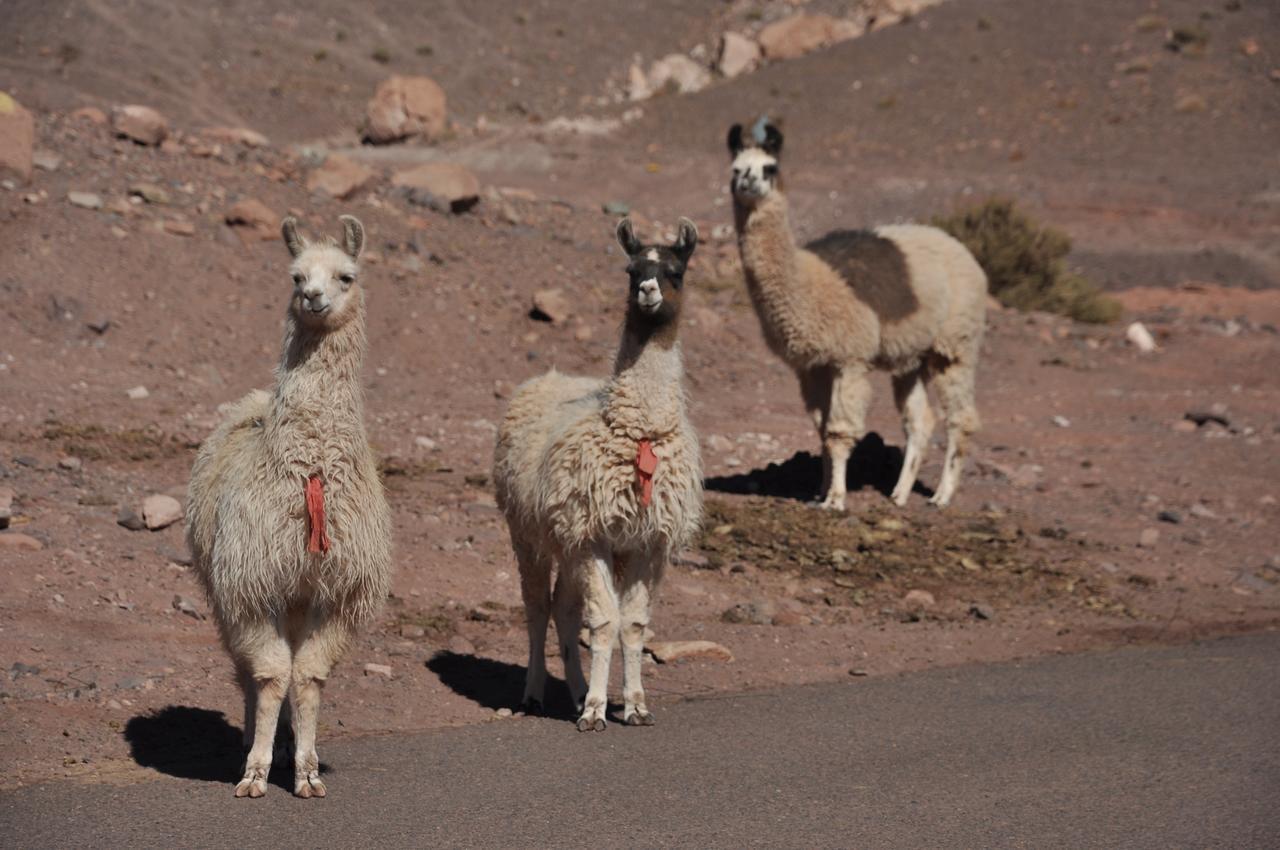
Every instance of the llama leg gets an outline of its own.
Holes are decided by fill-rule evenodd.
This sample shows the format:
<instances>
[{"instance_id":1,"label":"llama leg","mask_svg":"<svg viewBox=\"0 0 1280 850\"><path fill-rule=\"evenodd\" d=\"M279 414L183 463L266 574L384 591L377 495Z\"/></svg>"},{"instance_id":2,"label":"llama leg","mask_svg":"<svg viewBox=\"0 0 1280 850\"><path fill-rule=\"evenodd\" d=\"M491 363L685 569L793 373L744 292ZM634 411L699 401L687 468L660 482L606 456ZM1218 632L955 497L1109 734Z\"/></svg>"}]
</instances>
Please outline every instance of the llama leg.
<instances>
[{"instance_id":1,"label":"llama leg","mask_svg":"<svg viewBox=\"0 0 1280 850\"><path fill-rule=\"evenodd\" d=\"M243 777L235 789L235 797L262 797L265 793L273 755L273 749L279 713L288 688L291 666L291 655L289 646L278 625L272 621L264 621L240 629L233 642L232 652L249 673L255 693L254 702L253 741L247 757Z\"/></svg>"},{"instance_id":2,"label":"llama leg","mask_svg":"<svg viewBox=\"0 0 1280 850\"><path fill-rule=\"evenodd\" d=\"M244 707L243 749L246 754L251 747L254 739L254 730L256 717L257 697L257 688L249 668L247 664L237 660L235 666L238 684L242 692Z\"/></svg>"},{"instance_id":3,"label":"llama leg","mask_svg":"<svg viewBox=\"0 0 1280 850\"><path fill-rule=\"evenodd\" d=\"M526 615L529 646L529 654L525 685L521 708L528 713L542 713L546 676L545 644L551 605L550 564L545 558L541 558L527 545L519 544L515 547L521 579L521 588Z\"/></svg>"},{"instance_id":4,"label":"llama leg","mask_svg":"<svg viewBox=\"0 0 1280 850\"><path fill-rule=\"evenodd\" d=\"M613 575L613 559L611 554L597 551L590 556L586 565L585 586L585 610L587 624L590 632L591 674L583 710L577 723L578 731L603 731L606 727L608 683L613 646L617 639L619 628L618 598Z\"/></svg>"},{"instance_id":5,"label":"llama leg","mask_svg":"<svg viewBox=\"0 0 1280 850\"><path fill-rule=\"evenodd\" d=\"M326 611L313 609L310 615L306 633L294 657L290 685L290 699L295 737L294 769L295 773L294 794L303 798L326 796L326 788L320 777L319 762L316 746L317 719L322 689L335 663L345 652L352 634L348 625L341 620L331 619Z\"/></svg>"},{"instance_id":6,"label":"llama leg","mask_svg":"<svg viewBox=\"0 0 1280 850\"><path fill-rule=\"evenodd\" d=\"M820 507L832 510L845 511L846 481L846 467L854 445L865 433L865 422L871 394L870 383L864 371L848 369L836 371L832 386L831 397L824 435L824 452L830 463L830 485Z\"/></svg>"},{"instance_id":7,"label":"llama leg","mask_svg":"<svg viewBox=\"0 0 1280 850\"><path fill-rule=\"evenodd\" d=\"M654 725L654 715L647 709L642 682L642 668L644 632L650 621L653 594L662 571L663 559L659 556L645 558L637 563L636 568L626 578L620 601L621 638L623 661L624 722L628 725Z\"/></svg>"},{"instance_id":8,"label":"llama leg","mask_svg":"<svg viewBox=\"0 0 1280 850\"><path fill-rule=\"evenodd\" d=\"M951 361L935 372L930 371L930 381L937 393L944 415L948 439L942 474L938 488L930 501L942 508L949 504L957 488L967 452L970 436L980 428L980 421L976 408L974 393L975 370L971 362L961 361Z\"/></svg>"},{"instance_id":9,"label":"llama leg","mask_svg":"<svg viewBox=\"0 0 1280 850\"><path fill-rule=\"evenodd\" d=\"M829 492L832 478L831 458L825 443L826 424L831 400L833 373L829 367L820 367L798 373L802 398L807 412L813 421L822 445L822 478L819 491L819 500Z\"/></svg>"},{"instance_id":10,"label":"llama leg","mask_svg":"<svg viewBox=\"0 0 1280 850\"><path fill-rule=\"evenodd\" d=\"M564 668L565 680L576 713L581 713L587 692L587 685L582 667L579 637L583 615L583 593L579 577L570 569L561 568L558 573L553 598L553 608L560 654Z\"/></svg>"},{"instance_id":11,"label":"llama leg","mask_svg":"<svg viewBox=\"0 0 1280 850\"><path fill-rule=\"evenodd\" d=\"M905 433L907 438L903 464L900 475L891 497L898 506L905 506L914 486L935 422L928 400L921 370L893 377L895 402L902 416Z\"/></svg>"}]
</instances>

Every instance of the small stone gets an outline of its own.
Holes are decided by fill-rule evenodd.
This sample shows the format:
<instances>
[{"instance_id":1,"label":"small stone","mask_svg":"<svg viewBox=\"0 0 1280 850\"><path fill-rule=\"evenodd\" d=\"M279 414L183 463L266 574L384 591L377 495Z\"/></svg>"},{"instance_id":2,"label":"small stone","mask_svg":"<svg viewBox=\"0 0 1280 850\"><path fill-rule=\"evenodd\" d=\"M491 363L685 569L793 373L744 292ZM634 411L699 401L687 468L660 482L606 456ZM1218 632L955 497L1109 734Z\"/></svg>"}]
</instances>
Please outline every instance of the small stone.
<instances>
[{"instance_id":1,"label":"small stone","mask_svg":"<svg viewBox=\"0 0 1280 850\"><path fill-rule=\"evenodd\" d=\"M1158 512L1157 517L1159 521L1171 524L1180 524L1182 521L1182 515L1176 511L1166 509Z\"/></svg>"},{"instance_id":2,"label":"small stone","mask_svg":"<svg viewBox=\"0 0 1280 850\"><path fill-rule=\"evenodd\" d=\"M909 609L920 610L933 608L936 604L936 600L932 593L924 590L915 589L908 592L903 598L903 604Z\"/></svg>"},{"instance_id":3,"label":"small stone","mask_svg":"<svg viewBox=\"0 0 1280 850\"><path fill-rule=\"evenodd\" d=\"M41 170L52 172L57 171L62 162L62 158L54 152L46 150L36 150L32 156L32 162L35 167Z\"/></svg>"},{"instance_id":4,"label":"small stone","mask_svg":"<svg viewBox=\"0 0 1280 850\"><path fill-rule=\"evenodd\" d=\"M1054 415L1051 420L1054 425L1061 428L1068 428L1071 424L1070 420L1063 416L1059 415Z\"/></svg>"},{"instance_id":5,"label":"small stone","mask_svg":"<svg viewBox=\"0 0 1280 850\"><path fill-rule=\"evenodd\" d=\"M1186 433L1196 432L1199 426L1194 422L1187 419L1183 419L1174 423L1172 427L1175 432Z\"/></svg>"},{"instance_id":6,"label":"small stone","mask_svg":"<svg viewBox=\"0 0 1280 850\"><path fill-rule=\"evenodd\" d=\"M1157 346L1153 337L1148 329L1140 322L1133 322L1128 327L1126 331L1126 338L1129 343L1133 345L1140 351L1146 353L1152 352L1156 350Z\"/></svg>"},{"instance_id":7,"label":"small stone","mask_svg":"<svg viewBox=\"0 0 1280 850\"><path fill-rule=\"evenodd\" d=\"M1156 528L1146 528L1141 533L1139 537L1138 545L1143 548L1151 548L1155 546L1159 539L1160 533Z\"/></svg>"},{"instance_id":8,"label":"small stone","mask_svg":"<svg viewBox=\"0 0 1280 850\"><path fill-rule=\"evenodd\" d=\"M238 202L225 211L224 220L227 225L237 229L242 238L265 241L277 238L281 219L276 213L259 200L248 197Z\"/></svg>"},{"instance_id":9,"label":"small stone","mask_svg":"<svg viewBox=\"0 0 1280 850\"><path fill-rule=\"evenodd\" d=\"M711 76L706 67L683 54L672 53L655 62L646 76L646 86L650 95L669 90L680 93L695 93L711 83Z\"/></svg>"},{"instance_id":10,"label":"small stone","mask_svg":"<svg viewBox=\"0 0 1280 850\"><path fill-rule=\"evenodd\" d=\"M865 677L869 675L868 670L861 668L851 668L848 670L848 674L853 677Z\"/></svg>"},{"instance_id":11,"label":"small stone","mask_svg":"<svg viewBox=\"0 0 1280 850\"><path fill-rule=\"evenodd\" d=\"M171 200L167 191L154 183L140 182L130 186L128 195L139 197L149 204L164 205L169 204Z\"/></svg>"},{"instance_id":12,"label":"small stone","mask_svg":"<svg viewBox=\"0 0 1280 850\"><path fill-rule=\"evenodd\" d=\"M511 708L507 707L500 707L495 712L495 717L504 719L513 717L513 712Z\"/></svg>"},{"instance_id":13,"label":"small stone","mask_svg":"<svg viewBox=\"0 0 1280 850\"><path fill-rule=\"evenodd\" d=\"M412 639L417 639L425 636L425 629L421 626L407 623L401 625L399 629L399 633L401 637Z\"/></svg>"},{"instance_id":14,"label":"small stone","mask_svg":"<svg viewBox=\"0 0 1280 850\"><path fill-rule=\"evenodd\" d=\"M64 470L73 471L79 471L82 467L82 463L81 459L73 456L66 456L59 459L58 466Z\"/></svg>"},{"instance_id":15,"label":"small stone","mask_svg":"<svg viewBox=\"0 0 1280 850\"><path fill-rule=\"evenodd\" d=\"M981 565L971 557L967 556L960 557L959 563L964 570L971 572L977 572L981 571Z\"/></svg>"},{"instance_id":16,"label":"small stone","mask_svg":"<svg viewBox=\"0 0 1280 850\"><path fill-rule=\"evenodd\" d=\"M460 635L452 635L447 644L447 648L449 652L459 655L476 655L476 649L472 642Z\"/></svg>"},{"instance_id":17,"label":"small stone","mask_svg":"<svg viewBox=\"0 0 1280 850\"><path fill-rule=\"evenodd\" d=\"M101 109L91 106L77 108L70 115L71 119L99 126L107 124L108 119L107 115Z\"/></svg>"},{"instance_id":18,"label":"small stone","mask_svg":"<svg viewBox=\"0 0 1280 850\"><path fill-rule=\"evenodd\" d=\"M710 561L705 555L693 550L684 550L673 557L672 562L674 565L686 567L694 569L707 569L710 565Z\"/></svg>"},{"instance_id":19,"label":"small stone","mask_svg":"<svg viewBox=\"0 0 1280 850\"><path fill-rule=\"evenodd\" d=\"M771 622L773 626L786 627L791 627L803 625L808 623L808 618L798 612L787 610L779 612L772 617Z\"/></svg>"},{"instance_id":20,"label":"small stone","mask_svg":"<svg viewBox=\"0 0 1280 850\"><path fill-rule=\"evenodd\" d=\"M439 447L436 441L429 437L423 436L417 436L413 439L417 447L427 451L434 451Z\"/></svg>"},{"instance_id":21,"label":"small stone","mask_svg":"<svg viewBox=\"0 0 1280 850\"><path fill-rule=\"evenodd\" d=\"M646 646L646 650L660 663L667 664L689 659L703 659L730 662L734 660L731 652L724 646L708 640L694 640L690 641L672 641L652 642Z\"/></svg>"},{"instance_id":22,"label":"small stone","mask_svg":"<svg viewBox=\"0 0 1280 850\"><path fill-rule=\"evenodd\" d=\"M14 497L14 493L11 488L0 486L0 529L8 528L12 517L12 505Z\"/></svg>"},{"instance_id":23,"label":"small stone","mask_svg":"<svg viewBox=\"0 0 1280 850\"><path fill-rule=\"evenodd\" d=\"M994 609L989 605L982 603L974 603L969 610L970 615L979 620L990 620L994 619L995 615Z\"/></svg>"},{"instance_id":24,"label":"small stone","mask_svg":"<svg viewBox=\"0 0 1280 850\"><path fill-rule=\"evenodd\" d=\"M187 237L194 236L196 231L193 223L184 219L168 219L163 222L163 230L172 235L182 236Z\"/></svg>"},{"instance_id":25,"label":"small stone","mask_svg":"<svg viewBox=\"0 0 1280 850\"><path fill-rule=\"evenodd\" d=\"M322 165L311 172L307 179L306 186L308 191L326 194L338 199L346 199L368 184L376 175L371 169L347 157L336 154L332 154L327 157Z\"/></svg>"},{"instance_id":26,"label":"small stone","mask_svg":"<svg viewBox=\"0 0 1280 850\"><path fill-rule=\"evenodd\" d=\"M1189 508L1189 513L1193 516L1203 519L1217 519L1218 515L1211 509L1202 503L1197 502Z\"/></svg>"},{"instance_id":27,"label":"small stone","mask_svg":"<svg viewBox=\"0 0 1280 850\"><path fill-rule=\"evenodd\" d=\"M629 214L631 209L629 204L623 201L610 201L602 204L602 211L606 214L614 216L625 216Z\"/></svg>"},{"instance_id":28,"label":"small stone","mask_svg":"<svg viewBox=\"0 0 1280 850\"><path fill-rule=\"evenodd\" d=\"M126 392L127 397L132 400L142 400L149 397L149 392L145 386L140 385L129 389Z\"/></svg>"},{"instance_id":29,"label":"small stone","mask_svg":"<svg viewBox=\"0 0 1280 850\"><path fill-rule=\"evenodd\" d=\"M100 210L103 206L103 199L98 195L93 193L77 191L69 191L67 195L67 199L73 206L93 210Z\"/></svg>"},{"instance_id":30,"label":"small stone","mask_svg":"<svg viewBox=\"0 0 1280 850\"><path fill-rule=\"evenodd\" d=\"M1189 93L1180 96L1176 99L1174 107L1175 111L1182 114L1186 114L1203 112L1208 109L1208 103L1205 97L1196 93Z\"/></svg>"},{"instance_id":31,"label":"small stone","mask_svg":"<svg viewBox=\"0 0 1280 850\"><path fill-rule=\"evenodd\" d=\"M1230 423L1225 406L1220 404L1212 406L1209 410L1198 410L1185 412L1185 418L1198 426L1202 426L1212 423L1225 427L1230 427Z\"/></svg>"},{"instance_id":32,"label":"small stone","mask_svg":"<svg viewBox=\"0 0 1280 850\"><path fill-rule=\"evenodd\" d=\"M239 144L252 148L265 147L269 145L269 139L262 134L252 129L240 127L211 127L199 131L201 136L218 141Z\"/></svg>"},{"instance_id":33,"label":"small stone","mask_svg":"<svg viewBox=\"0 0 1280 850\"><path fill-rule=\"evenodd\" d=\"M139 531L146 528L146 524L140 515L130 507L122 507L118 513L117 524L132 531Z\"/></svg>"},{"instance_id":34,"label":"small stone","mask_svg":"<svg viewBox=\"0 0 1280 850\"><path fill-rule=\"evenodd\" d=\"M774 606L767 601L745 603L738 603L725 610L722 614L720 619L724 622L734 624L770 625L774 614Z\"/></svg>"},{"instance_id":35,"label":"small stone","mask_svg":"<svg viewBox=\"0 0 1280 850\"><path fill-rule=\"evenodd\" d=\"M180 595L175 595L172 600L172 607L176 610L185 615L198 620L204 620L204 616L190 599Z\"/></svg>"},{"instance_id":36,"label":"small stone","mask_svg":"<svg viewBox=\"0 0 1280 850\"><path fill-rule=\"evenodd\" d=\"M21 549L33 551L37 551L44 548L44 544L36 538L29 535L11 531L0 534L0 549Z\"/></svg>"},{"instance_id":37,"label":"small stone","mask_svg":"<svg viewBox=\"0 0 1280 850\"><path fill-rule=\"evenodd\" d=\"M560 288L548 288L535 292L530 317L536 320L549 322L553 324L563 324L574 314L570 301Z\"/></svg>"},{"instance_id":38,"label":"small stone","mask_svg":"<svg viewBox=\"0 0 1280 850\"><path fill-rule=\"evenodd\" d=\"M105 333L111 327L111 320L106 317L102 317L86 323L87 327L100 335Z\"/></svg>"},{"instance_id":39,"label":"small stone","mask_svg":"<svg viewBox=\"0 0 1280 850\"><path fill-rule=\"evenodd\" d=\"M363 668L363 672L365 676L380 676L389 679L393 678L393 673L392 668L388 665L373 663L366 663Z\"/></svg>"},{"instance_id":40,"label":"small stone","mask_svg":"<svg viewBox=\"0 0 1280 850\"><path fill-rule=\"evenodd\" d=\"M719 56L716 69L726 78L731 78L753 70L760 61L761 53L760 46L753 40L736 32L726 32L722 37Z\"/></svg>"},{"instance_id":41,"label":"small stone","mask_svg":"<svg viewBox=\"0 0 1280 850\"><path fill-rule=\"evenodd\" d=\"M112 114L112 124L116 134L130 139L141 144L154 146L160 144L168 135L168 122L157 110L141 105L127 105L116 108Z\"/></svg>"},{"instance_id":42,"label":"small stone","mask_svg":"<svg viewBox=\"0 0 1280 850\"><path fill-rule=\"evenodd\" d=\"M142 506L141 514L147 528L153 531L162 529L183 518L183 510L181 504L173 497L162 494L153 494L145 499Z\"/></svg>"}]
</instances>

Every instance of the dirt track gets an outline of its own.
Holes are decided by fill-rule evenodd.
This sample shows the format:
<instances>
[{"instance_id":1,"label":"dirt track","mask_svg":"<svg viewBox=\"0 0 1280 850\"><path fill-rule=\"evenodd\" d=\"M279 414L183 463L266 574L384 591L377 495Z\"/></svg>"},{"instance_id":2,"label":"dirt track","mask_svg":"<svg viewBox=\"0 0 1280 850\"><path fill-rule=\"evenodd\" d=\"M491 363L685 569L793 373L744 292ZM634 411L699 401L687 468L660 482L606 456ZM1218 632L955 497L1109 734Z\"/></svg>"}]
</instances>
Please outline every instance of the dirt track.
<instances>
[{"instance_id":1,"label":"dirt track","mask_svg":"<svg viewBox=\"0 0 1280 850\"><path fill-rule=\"evenodd\" d=\"M399 571L383 623L364 638L326 692L322 737L484 721L499 706L474 698L495 682L514 690L525 647L515 570L486 479L494 425L514 384L551 366L599 373L609 367L625 282L601 202L622 199L651 223L693 215L707 237L728 221L723 133L731 118L786 106L788 184L802 237L838 225L927 216L986 191L1003 191L1077 238L1077 259L1156 332L1162 350L1142 356L1123 343L1123 327L1086 327L1045 315L992 314L978 394L985 427L954 511L939 517L918 497L899 515L879 491L901 436L882 381L846 521L811 515L803 505L815 444L788 371L767 353L741 288L725 273L734 243L709 237L697 253L685 347L696 424L704 439L712 509L704 546L673 569L654 623L661 638L709 638L728 645L737 660L650 668L653 692L669 697L961 663L1273 626L1277 623L1280 355L1280 208L1263 176L1278 173L1277 14L1260 2L1213 14L1207 55L1191 59L1162 49L1162 35L1135 28L1149 2L1055 4L953 0L919 19L692 94L645 101L641 117L600 138L551 133L544 124L552 115L618 117L625 104L594 105L636 50L652 60L673 44L602 11L570 36L554 33L561 11L522 24L504 20L471 46L510 44L527 109L503 111L483 57L455 61L443 53L476 29L452 11L405 19L389 65L367 60L373 33L344 23L349 37L312 62L324 9L290 27L262 19L242 44L205 19L93 5L163 77L158 83L90 34L102 20L60 22L58 4L24 4L2 83L37 114L39 145L62 156L60 167L0 196L6 263L0 282L0 483L16 491L14 529L42 541L42 551L1 550L0 656L9 672L0 689L0 758L16 766L1 782L137 775L120 732L131 719L174 704L238 715L238 702L210 623L175 611L175 593L204 606L186 567L179 528L135 533L116 525L117 512L153 492L183 493L193 451L223 403L271 380L288 283L279 242L242 242L221 220L229 203L248 196L331 229L339 212L357 212L371 233L368 405L395 512ZM427 212L390 195L384 181L344 203L308 196L300 142L346 148L372 85L388 72L432 72L449 91L457 132L441 150L472 165L493 193L463 217ZM67 116L76 105L153 101L184 131L235 120L268 132L271 146L207 157L142 148ZM126 204L127 215L71 207L69 189L121 200L138 180L166 187L169 205ZM693 44L722 28L722 4L683 4L670 26ZM571 293L576 316L561 326L527 317L533 291L552 285ZM384 168L437 152L411 147L353 151ZM769 613L770 626L724 622L723 613L741 603ZM1196 19L1204 4L1172 1L1156 10L1170 22ZM550 50L580 73L534 73ZM936 606L916 612L902 602L909 590L930 590ZM1177 112L1174 101L1189 91L1206 98L1205 112ZM162 232L162 221L181 217L195 226L191 238ZM361 676L364 662L390 663L395 679ZM1215 407L1228 425L1178 423ZM410 4L383 3L375 20L394 21ZM1155 57L1146 73L1117 71L1138 56ZM921 480L936 482L941 450L933 449ZM56 69L61 43L81 45L75 59ZM199 74L173 71L190 54L204 62ZM412 53L417 41L440 45L436 59ZM833 548L856 553L856 569L830 555ZM1252 35L1262 50L1248 57L1237 46ZM1160 532L1151 547L1136 545L1145 528Z\"/></svg>"}]
</instances>

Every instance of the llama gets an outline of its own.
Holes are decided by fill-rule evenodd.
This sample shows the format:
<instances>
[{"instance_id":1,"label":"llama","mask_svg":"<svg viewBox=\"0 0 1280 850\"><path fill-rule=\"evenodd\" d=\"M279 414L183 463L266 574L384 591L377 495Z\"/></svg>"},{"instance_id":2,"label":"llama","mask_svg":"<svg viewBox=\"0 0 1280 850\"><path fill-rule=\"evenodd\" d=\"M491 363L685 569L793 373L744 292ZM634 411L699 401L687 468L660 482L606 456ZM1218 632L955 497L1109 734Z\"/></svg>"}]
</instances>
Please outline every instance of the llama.
<instances>
[{"instance_id":1,"label":"llama","mask_svg":"<svg viewBox=\"0 0 1280 850\"><path fill-rule=\"evenodd\" d=\"M687 416L678 332L684 272L698 240L695 226L683 218L672 246L642 245L627 218L617 226L617 239L629 258L630 287L625 318L612 376L605 380L566 376L553 370L526 382L515 392L496 439L494 471L498 502L505 514L519 568L528 626L529 658L523 705L529 712L541 711L546 676L545 644L549 615L553 613L568 685L583 732L605 730L609 670L614 642L620 638L623 657L624 722L628 725L653 725L641 681L643 638L658 585L672 553L688 543L701 521L702 482L699 446ZM590 687L584 681L577 641L585 609L591 656Z\"/></svg>"},{"instance_id":2,"label":"llama","mask_svg":"<svg viewBox=\"0 0 1280 850\"><path fill-rule=\"evenodd\" d=\"M933 388L944 413L948 439L941 480L930 502L942 508L951 502L958 485L969 440L980 426L974 398L974 374L985 325L987 283L984 273L965 246L937 228L917 225L883 226L870 231L838 230L800 248L796 245L789 221L788 202L782 191L779 166L783 137L778 128L762 117L752 128L752 138L744 141L742 125L733 125L727 138L732 160L731 186L739 248L749 293L768 347L796 371L803 401L823 441L823 477L820 507L837 510L845 509L847 461L856 442L865 435L871 370L888 370L907 439L903 467L891 497L898 506L907 504L935 423L924 385Z\"/></svg>"},{"instance_id":3,"label":"llama","mask_svg":"<svg viewBox=\"0 0 1280 850\"><path fill-rule=\"evenodd\" d=\"M253 391L238 402L199 450L191 475L187 535L194 562L244 694L246 766L234 796L260 797L265 793L279 713L287 695L295 738L295 795L325 797L315 743L321 688L358 628L377 614L388 592L391 567L389 511L365 430L359 372L366 345L364 294L357 281L365 231L356 217L341 216L345 233L340 246L331 239L313 243L298 235L295 219L285 218L281 230L292 259L293 286L275 392Z\"/></svg>"}]
</instances>

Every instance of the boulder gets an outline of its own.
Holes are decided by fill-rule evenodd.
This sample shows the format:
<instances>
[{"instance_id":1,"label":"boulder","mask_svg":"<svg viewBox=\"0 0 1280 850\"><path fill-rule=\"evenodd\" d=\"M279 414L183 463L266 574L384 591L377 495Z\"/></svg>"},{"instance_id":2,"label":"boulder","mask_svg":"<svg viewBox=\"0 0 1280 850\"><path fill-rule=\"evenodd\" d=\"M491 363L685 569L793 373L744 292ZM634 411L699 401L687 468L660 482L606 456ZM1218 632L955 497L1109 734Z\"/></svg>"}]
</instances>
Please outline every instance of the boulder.
<instances>
[{"instance_id":1,"label":"boulder","mask_svg":"<svg viewBox=\"0 0 1280 850\"><path fill-rule=\"evenodd\" d=\"M307 180L306 186L309 191L325 193L339 199L346 199L369 183L375 177L375 172L369 168L344 156L331 153L320 167L312 171Z\"/></svg>"},{"instance_id":2,"label":"boulder","mask_svg":"<svg viewBox=\"0 0 1280 850\"><path fill-rule=\"evenodd\" d=\"M35 135L35 127L33 115L5 92L0 91L0 174L12 173L25 182L30 180L33 166L33 154Z\"/></svg>"},{"instance_id":3,"label":"boulder","mask_svg":"<svg viewBox=\"0 0 1280 850\"><path fill-rule=\"evenodd\" d=\"M128 138L140 144L152 146L159 145L168 135L169 130L167 121L163 115L153 108L141 105L127 105L115 108L112 114L112 126L117 135Z\"/></svg>"},{"instance_id":4,"label":"boulder","mask_svg":"<svg viewBox=\"0 0 1280 850\"><path fill-rule=\"evenodd\" d=\"M444 211L463 212L475 205L479 201L480 186L479 181L471 171L459 164L446 162L430 162L413 168L395 173L392 178L392 184L406 193L412 202Z\"/></svg>"},{"instance_id":5,"label":"boulder","mask_svg":"<svg viewBox=\"0 0 1280 850\"><path fill-rule=\"evenodd\" d=\"M753 40L736 32L726 32L722 38L719 57L717 61L717 69L725 78L732 78L755 69L760 60L761 54L760 46Z\"/></svg>"},{"instance_id":6,"label":"boulder","mask_svg":"<svg viewBox=\"0 0 1280 850\"><path fill-rule=\"evenodd\" d=\"M782 60L795 58L833 43L858 36L865 30L865 26L849 21L837 19L824 14L801 13L770 24L760 32L759 43L765 57L771 60Z\"/></svg>"},{"instance_id":7,"label":"boulder","mask_svg":"<svg viewBox=\"0 0 1280 850\"><path fill-rule=\"evenodd\" d=\"M445 91L433 80L426 77L406 77L397 75L384 80L377 88L366 108L365 138L372 143L386 143L413 136L434 140L442 134L446 126L447 105Z\"/></svg>"}]
</instances>

